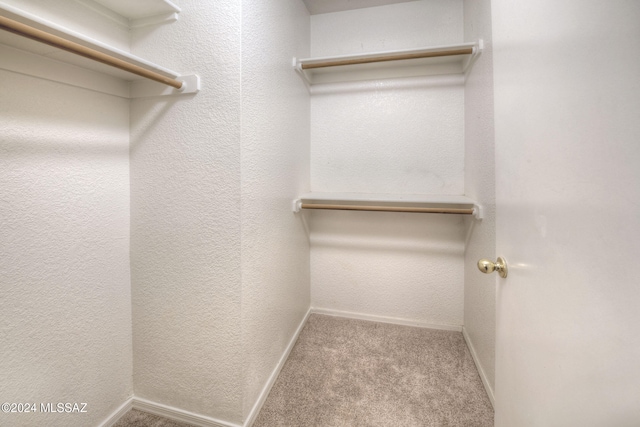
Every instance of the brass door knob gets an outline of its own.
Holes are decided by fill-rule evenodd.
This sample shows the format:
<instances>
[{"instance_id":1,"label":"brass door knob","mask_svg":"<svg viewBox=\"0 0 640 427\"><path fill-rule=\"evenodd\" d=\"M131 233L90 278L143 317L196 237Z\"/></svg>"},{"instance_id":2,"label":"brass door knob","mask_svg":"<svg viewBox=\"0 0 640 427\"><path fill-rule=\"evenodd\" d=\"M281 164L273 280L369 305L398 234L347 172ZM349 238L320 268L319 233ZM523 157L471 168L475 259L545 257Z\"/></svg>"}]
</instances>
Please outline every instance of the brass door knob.
<instances>
[{"instance_id":1,"label":"brass door knob","mask_svg":"<svg viewBox=\"0 0 640 427\"><path fill-rule=\"evenodd\" d=\"M501 278L506 278L508 271L506 261L502 257L498 257L495 263L487 259L482 259L478 261L477 266L480 271L486 274L492 273L493 271L497 271Z\"/></svg>"}]
</instances>

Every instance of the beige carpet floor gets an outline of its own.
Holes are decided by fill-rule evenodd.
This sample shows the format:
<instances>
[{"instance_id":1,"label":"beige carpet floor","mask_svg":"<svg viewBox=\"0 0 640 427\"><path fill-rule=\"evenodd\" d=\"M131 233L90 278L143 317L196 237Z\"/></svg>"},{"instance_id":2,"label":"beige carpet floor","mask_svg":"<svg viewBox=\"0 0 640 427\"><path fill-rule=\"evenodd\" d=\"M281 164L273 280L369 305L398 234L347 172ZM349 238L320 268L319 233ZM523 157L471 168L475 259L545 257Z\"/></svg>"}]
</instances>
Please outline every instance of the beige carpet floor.
<instances>
[{"instance_id":1,"label":"beige carpet floor","mask_svg":"<svg viewBox=\"0 0 640 427\"><path fill-rule=\"evenodd\" d=\"M113 427L191 427L191 425L177 422L165 418L150 414L134 409L132 409L125 414Z\"/></svg>"},{"instance_id":2,"label":"beige carpet floor","mask_svg":"<svg viewBox=\"0 0 640 427\"><path fill-rule=\"evenodd\" d=\"M309 319L269 395L253 427L370 426L408 427L412 426L487 427L493 426L493 410L461 333L354 320L313 314Z\"/></svg>"},{"instance_id":3,"label":"beige carpet floor","mask_svg":"<svg viewBox=\"0 0 640 427\"><path fill-rule=\"evenodd\" d=\"M313 314L309 318L254 424L257 427L493 427L493 410L461 333L378 323ZM114 427L188 427L183 424L131 409Z\"/></svg>"}]
</instances>

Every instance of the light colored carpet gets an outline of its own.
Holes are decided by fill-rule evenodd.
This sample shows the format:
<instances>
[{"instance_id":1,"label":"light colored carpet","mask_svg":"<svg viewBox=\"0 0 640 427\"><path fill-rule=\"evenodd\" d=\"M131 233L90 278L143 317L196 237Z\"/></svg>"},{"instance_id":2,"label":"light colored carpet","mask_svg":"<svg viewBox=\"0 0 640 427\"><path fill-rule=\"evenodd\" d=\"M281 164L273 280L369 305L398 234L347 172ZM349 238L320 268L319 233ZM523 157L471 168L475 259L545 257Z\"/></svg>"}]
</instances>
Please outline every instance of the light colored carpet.
<instances>
[{"instance_id":1,"label":"light colored carpet","mask_svg":"<svg viewBox=\"0 0 640 427\"><path fill-rule=\"evenodd\" d=\"M254 424L254 427L435 427L493 427L493 410L461 333L386 324L312 314L309 318ZM113 427L190 427L187 425L132 409Z\"/></svg>"},{"instance_id":2,"label":"light colored carpet","mask_svg":"<svg viewBox=\"0 0 640 427\"><path fill-rule=\"evenodd\" d=\"M126 413L113 427L192 427L191 425L177 422L161 417L143 412L135 409L132 409Z\"/></svg>"},{"instance_id":3,"label":"light colored carpet","mask_svg":"<svg viewBox=\"0 0 640 427\"><path fill-rule=\"evenodd\" d=\"M493 410L461 333L354 320L314 314L309 319L269 395L253 427L356 426L402 426L493 427Z\"/></svg>"}]
</instances>

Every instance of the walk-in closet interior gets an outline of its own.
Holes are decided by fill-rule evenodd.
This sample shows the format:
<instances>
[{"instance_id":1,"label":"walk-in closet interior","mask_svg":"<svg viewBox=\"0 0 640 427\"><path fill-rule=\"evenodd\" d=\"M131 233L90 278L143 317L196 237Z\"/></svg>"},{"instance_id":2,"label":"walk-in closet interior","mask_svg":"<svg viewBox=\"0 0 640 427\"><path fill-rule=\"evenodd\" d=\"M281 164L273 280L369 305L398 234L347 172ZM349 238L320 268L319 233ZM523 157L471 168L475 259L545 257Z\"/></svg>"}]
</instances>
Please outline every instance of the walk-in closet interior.
<instances>
[{"instance_id":1,"label":"walk-in closet interior","mask_svg":"<svg viewBox=\"0 0 640 427\"><path fill-rule=\"evenodd\" d=\"M478 259L497 260L496 241L496 129L519 110L501 105L502 116L495 118L492 4L491 0L135 0L0 0L0 280L0 402L31 403L35 409L0 414L0 426L111 426L132 409L197 426L249 427L257 421L271 390L280 397L288 385L274 385L302 332L315 330L329 340L353 337L325 332L338 320L351 319L362 332L378 321L374 334L402 335L407 327L459 338L461 356L473 370L481 399L491 411L490 421L467 424L422 424L425 415L407 409L401 425L493 425L496 383L496 301L503 278L478 271ZM325 425L395 425L387 419L359 421L325 408ZM499 36L506 47L515 6L498 0ZM505 408L518 408L517 392L505 386ZM86 403L85 411L55 411L57 403ZM510 423L504 415L496 425L516 427L551 424ZM511 263L509 273L528 274L526 264ZM621 1L628 16L640 16L635 5ZM521 48L532 49L525 36L527 26L522 23ZM518 333L504 329L504 338L518 340ZM545 340L530 334L532 347ZM602 14L594 9L584 14L594 19ZM506 350L501 363L511 367ZM463 362L447 367L456 373ZM300 343L316 342L305 334ZM501 88L514 84L504 77Z\"/></svg>"}]
</instances>

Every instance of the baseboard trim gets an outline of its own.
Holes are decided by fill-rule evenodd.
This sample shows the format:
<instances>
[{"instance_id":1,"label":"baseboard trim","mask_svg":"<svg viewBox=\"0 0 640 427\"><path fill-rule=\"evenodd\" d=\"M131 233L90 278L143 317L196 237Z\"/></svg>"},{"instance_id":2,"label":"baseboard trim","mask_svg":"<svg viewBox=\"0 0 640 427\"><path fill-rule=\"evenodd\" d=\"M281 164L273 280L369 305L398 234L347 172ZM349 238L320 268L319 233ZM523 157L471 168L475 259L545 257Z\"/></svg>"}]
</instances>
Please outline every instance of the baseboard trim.
<instances>
[{"instance_id":1,"label":"baseboard trim","mask_svg":"<svg viewBox=\"0 0 640 427\"><path fill-rule=\"evenodd\" d=\"M131 408L177 421L187 423L197 427L249 427L253 424L269 393L296 342L298 337L307 321L312 310L309 309L300 323L275 367L264 386L258 398L252 408L245 422L241 425L209 417L151 401L134 396L128 403L129 405L118 418ZM99 427L111 427L111 424L109 424ZM117 417L113 422L117 421Z\"/></svg>"},{"instance_id":2,"label":"baseboard trim","mask_svg":"<svg viewBox=\"0 0 640 427\"><path fill-rule=\"evenodd\" d=\"M132 402L133 398L131 398L126 401L110 415L97 427L111 427L125 414L132 408Z\"/></svg>"},{"instance_id":3,"label":"baseboard trim","mask_svg":"<svg viewBox=\"0 0 640 427\"><path fill-rule=\"evenodd\" d=\"M244 423L243 427L251 427L255 421L268 395L293 348L312 311L311 307L305 315L292 337L290 341L278 362L268 379Z\"/></svg>"},{"instance_id":4,"label":"baseboard trim","mask_svg":"<svg viewBox=\"0 0 640 427\"><path fill-rule=\"evenodd\" d=\"M418 327L432 329L462 332L462 326L455 325L437 324L428 323L409 319L374 315L336 310L322 308L312 307L310 312L318 314L362 320L372 321L376 322Z\"/></svg>"},{"instance_id":5,"label":"baseboard trim","mask_svg":"<svg viewBox=\"0 0 640 427\"><path fill-rule=\"evenodd\" d=\"M480 376L484 387L490 401L493 407L495 408L495 397L494 392L489 382L486 374L480 362L475 349L471 340L465 328L463 326L462 331L464 339L471 354L475 365Z\"/></svg>"},{"instance_id":6,"label":"baseboard trim","mask_svg":"<svg viewBox=\"0 0 640 427\"><path fill-rule=\"evenodd\" d=\"M102 423L98 427L111 427L125 414L131 409L136 409L140 411L167 418L175 421L187 423L197 427L251 427L255 421L278 376L291 352L301 332L312 313L332 316L417 327L432 329L462 332L463 336L472 356L492 405L494 405L494 394L489 384L485 373L478 361L475 350L466 331L462 326L433 324L407 319L373 315L312 307L307 312L294 333L287 346L264 386L258 398L254 404L245 422L241 425L213 418L155 402L135 396L124 403Z\"/></svg>"},{"instance_id":7,"label":"baseboard trim","mask_svg":"<svg viewBox=\"0 0 640 427\"><path fill-rule=\"evenodd\" d=\"M187 411L177 408L154 402L134 396L132 404L133 409L167 418L175 421L187 423L199 427L241 427L240 425L206 416Z\"/></svg>"}]
</instances>

